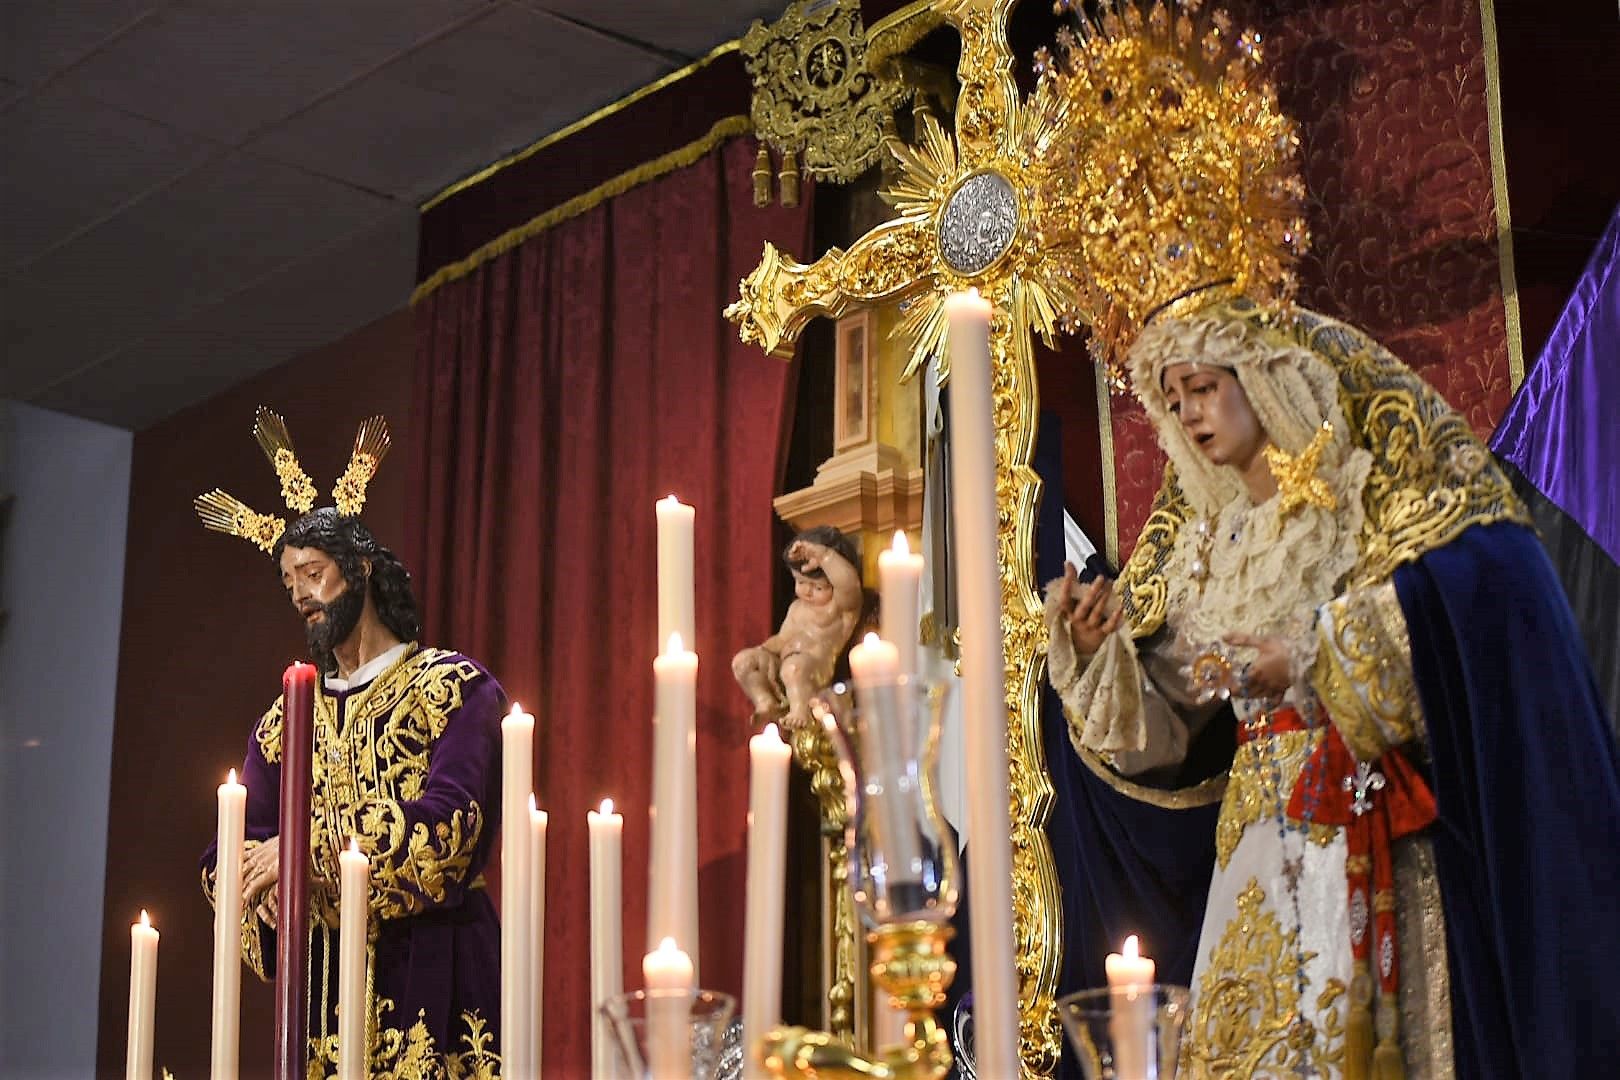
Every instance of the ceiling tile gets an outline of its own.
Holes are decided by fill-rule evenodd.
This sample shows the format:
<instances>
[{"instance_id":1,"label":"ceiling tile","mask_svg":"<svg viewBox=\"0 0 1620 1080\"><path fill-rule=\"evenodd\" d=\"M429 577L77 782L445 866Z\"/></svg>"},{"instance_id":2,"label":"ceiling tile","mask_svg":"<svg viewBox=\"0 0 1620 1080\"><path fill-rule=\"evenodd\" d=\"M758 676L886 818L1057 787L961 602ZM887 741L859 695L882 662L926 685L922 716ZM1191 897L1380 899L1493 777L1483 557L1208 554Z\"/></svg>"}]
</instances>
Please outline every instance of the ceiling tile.
<instances>
[{"instance_id":1,"label":"ceiling tile","mask_svg":"<svg viewBox=\"0 0 1620 1080\"><path fill-rule=\"evenodd\" d=\"M355 232L242 291L199 310L105 357L102 361L31 396L32 403L138 430L295 356L341 338L357 328L403 307L408 301L417 233L417 216L407 208L400 208L381 222ZM410 356L376 357L379 377L409 377Z\"/></svg>"},{"instance_id":2,"label":"ceiling tile","mask_svg":"<svg viewBox=\"0 0 1620 1080\"><path fill-rule=\"evenodd\" d=\"M137 23L143 14L162 5L154 0L5 0L0 6L0 74L22 84L35 84L80 57L122 29Z\"/></svg>"},{"instance_id":3,"label":"ceiling tile","mask_svg":"<svg viewBox=\"0 0 1620 1080\"><path fill-rule=\"evenodd\" d=\"M140 195L164 184L199 164L214 146L207 141L51 87L0 116L0 145L5 147L5 164L0 170L0 273L14 271L19 265Z\"/></svg>"},{"instance_id":4,"label":"ceiling tile","mask_svg":"<svg viewBox=\"0 0 1620 1080\"><path fill-rule=\"evenodd\" d=\"M726 41L744 35L755 18L770 23L780 18L787 6L787 0L715 0L697 5L687 0L642 0L635 4L607 4L594 0L526 0L531 7L555 12L577 21L695 58Z\"/></svg>"},{"instance_id":5,"label":"ceiling tile","mask_svg":"<svg viewBox=\"0 0 1620 1080\"><path fill-rule=\"evenodd\" d=\"M236 142L266 124L290 115L358 74L397 55L442 29L481 12L499 10L484 0L349 0L338 3L304 0L244 2L239 0L206 0L165 8L64 76L74 88L101 100L186 130Z\"/></svg>"},{"instance_id":6,"label":"ceiling tile","mask_svg":"<svg viewBox=\"0 0 1620 1080\"><path fill-rule=\"evenodd\" d=\"M4 283L6 371L0 382L9 393L27 395L43 383L86 365L122 343L148 335L165 322L207 304L390 214L399 204L349 187L243 153L234 153L197 171L63 246Z\"/></svg>"},{"instance_id":7,"label":"ceiling tile","mask_svg":"<svg viewBox=\"0 0 1620 1080\"><path fill-rule=\"evenodd\" d=\"M673 66L667 60L521 8L507 8L406 57L250 144L258 152L405 198L417 199L658 77Z\"/></svg>"}]
</instances>

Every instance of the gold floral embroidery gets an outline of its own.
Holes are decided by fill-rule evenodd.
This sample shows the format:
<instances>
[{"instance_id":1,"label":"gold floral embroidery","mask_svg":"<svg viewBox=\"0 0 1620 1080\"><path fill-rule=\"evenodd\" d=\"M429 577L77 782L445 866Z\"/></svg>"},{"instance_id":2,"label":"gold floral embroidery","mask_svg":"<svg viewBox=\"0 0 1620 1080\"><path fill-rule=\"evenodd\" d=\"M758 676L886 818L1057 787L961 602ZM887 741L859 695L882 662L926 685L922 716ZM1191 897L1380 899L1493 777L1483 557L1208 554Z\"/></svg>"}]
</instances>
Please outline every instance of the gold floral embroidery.
<instances>
[{"instance_id":1,"label":"gold floral embroidery","mask_svg":"<svg viewBox=\"0 0 1620 1080\"><path fill-rule=\"evenodd\" d=\"M1330 979L1315 1001L1321 1029L1301 1012L1299 968L1316 954L1299 950L1297 929L1284 933L1275 914L1263 908L1267 896L1254 878L1238 896L1238 912L1213 951L1194 1003L1179 1074L1198 1080L1235 1077L1295 1076L1313 1067L1319 1075L1329 1075L1342 1060L1343 1034L1338 1002L1345 989L1341 980Z\"/></svg>"},{"instance_id":2,"label":"gold floral embroidery","mask_svg":"<svg viewBox=\"0 0 1620 1080\"><path fill-rule=\"evenodd\" d=\"M1255 822L1274 819L1284 810L1304 765L1322 735L1320 730L1285 732L1252 740L1239 746L1235 754L1216 830L1217 861L1220 868L1226 869L1247 827ZM1313 822L1308 837L1318 845L1327 846L1337 834L1337 827Z\"/></svg>"},{"instance_id":3,"label":"gold floral embroidery","mask_svg":"<svg viewBox=\"0 0 1620 1080\"><path fill-rule=\"evenodd\" d=\"M254 737L260 748L262 755L269 764L277 764L281 759L281 753L283 722L283 701L279 699L263 715L255 728Z\"/></svg>"},{"instance_id":4,"label":"gold floral embroidery","mask_svg":"<svg viewBox=\"0 0 1620 1080\"><path fill-rule=\"evenodd\" d=\"M378 1003L378 1024L370 1038L370 1080L500 1080L500 1058L493 1046L494 1040L485 1020L476 1012L462 1012L460 1042L466 1050L440 1052L425 1023L425 1015L420 1009L416 1021L407 1028L381 1026L380 1014L395 1009L392 1000L384 999ZM336 1034L310 1040L310 1058L307 1069L308 1080L337 1080L338 1040Z\"/></svg>"},{"instance_id":5,"label":"gold floral embroidery","mask_svg":"<svg viewBox=\"0 0 1620 1080\"><path fill-rule=\"evenodd\" d=\"M404 813L398 803L390 800L368 804L361 813L360 836L372 840L372 908L386 919L423 910L423 897L436 904L445 902L447 881L460 879L467 870L481 834L483 816L479 804L472 800L467 811L456 809L448 820L434 823L431 832L426 822L416 822L406 838Z\"/></svg>"},{"instance_id":6,"label":"gold floral embroidery","mask_svg":"<svg viewBox=\"0 0 1620 1080\"><path fill-rule=\"evenodd\" d=\"M1320 646L1312 675L1313 683L1350 750L1362 761L1375 760L1387 748L1410 742L1421 729L1417 699L1411 671L1410 642L1394 585L1387 581L1376 586L1349 591L1325 605L1318 626Z\"/></svg>"}]
</instances>

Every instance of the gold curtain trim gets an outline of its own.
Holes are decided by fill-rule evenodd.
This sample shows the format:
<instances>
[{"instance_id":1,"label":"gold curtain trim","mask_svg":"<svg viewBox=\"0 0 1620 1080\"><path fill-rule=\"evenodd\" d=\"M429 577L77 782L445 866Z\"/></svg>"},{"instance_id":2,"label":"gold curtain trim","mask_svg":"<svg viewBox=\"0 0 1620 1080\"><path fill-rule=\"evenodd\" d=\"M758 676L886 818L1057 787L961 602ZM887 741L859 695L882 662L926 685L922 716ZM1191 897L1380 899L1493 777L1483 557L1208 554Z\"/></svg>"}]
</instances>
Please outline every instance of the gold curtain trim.
<instances>
[{"instance_id":1,"label":"gold curtain trim","mask_svg":"<svg viewBox=\"0 0 1620 1080\"><path fill-rule=\"evenodd\" d=\"M528 240L561 223L647 182L695 163L727 140L753 131L750 119L747 115L733 115L717 121L703 137L614 177L595 188L574 197L485 243L468 256L440 268L413 291L411 303L416 304L443 285L467 275L486 262L509 252Z\"/></svg>"},{"instance_id":2,"label":"gold curtain trim","mask_svg":"<svg viewBox=\"0 0 1620 1080\"><path fill-rule=\"evenodd\" d=\"M867 31L866 51L868 70L874 70L909 50L935 29L945 24L946 18L934 0L917 0L875 22Z\"/></svg>"},{"instance_id":3,"label":"gold curtain trim","mask_svg":"<svg viewBox=\"0 0 1620 1080\"><path fill-rule=\"evenodd\" d=\"M1155 789L1129 781L1116 773L1093 751L1081 748L1077 751L1083 763L1096 775L1116 791L1132 799L1162 808L1177 810L1190 809L1217 803L1224 797L1228 779L1225 774L1211 778L1189 788L1170 790Z\"/></svg>"},{"instance_id":4,"label":"gold curtain trim","mask_svg":"<svg viewBox=\"0 0 1620 1080\"><path fill-rule=\"evenodd\" d=\"M1102 480L1102 495L1105 529L1104 541L1106 556L1111 567L1120 568L1120 553L1114 437L1111 418L1112 393L1108 373L1103 365L1094 363L1094 369L1099 421L1100 461Z\"/></svg>"},{"instance_id":5,"label":"gold curtain trim","mask_svg":"<svg viewBox=\"0 0 1620 1080\"><path fill-rule=\"evenodd\" d=\"M1490 161L1496 223L1500 277L1504 304L1511 390L1517 390L1525 376L1522 325L1514 261L1508 184L1502 123L1500 63L1494 4L1494 0L1481 0L1481 17L1486 85Z\"/></svg>"},{"instance_id":6,"label":"gold curtain trim","mask_svg":"<svg viewBox=\"0 0 1620 1080\"><path fill-rule=\"evenodd\" d=\"M421 205L418 210L423 213L460 192L481 183L505 168L569 137L702 69L720 57L738 49L741 39L733 39L718 46L699 59L654 81L521 149L498 160L485 168L446 187Z\"/></svg>"}]
</instances>

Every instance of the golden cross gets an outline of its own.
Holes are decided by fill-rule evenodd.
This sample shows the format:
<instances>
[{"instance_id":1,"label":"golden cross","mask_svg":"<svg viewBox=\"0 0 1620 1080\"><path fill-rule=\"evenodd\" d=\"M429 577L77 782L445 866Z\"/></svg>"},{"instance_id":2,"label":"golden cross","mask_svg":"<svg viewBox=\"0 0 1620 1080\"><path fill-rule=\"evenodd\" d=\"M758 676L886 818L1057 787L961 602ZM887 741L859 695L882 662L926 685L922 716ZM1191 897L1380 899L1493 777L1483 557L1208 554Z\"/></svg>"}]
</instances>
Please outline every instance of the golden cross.
<instances>
[{"instance_id":1,"label":"golden cross","mask_svg":"<svg viewBox=\"0 0 1620 1080\"><path fill-rule=\"evenodd\" d=\"M1063 108L1033 109L1018 96L1005 28L1017 0L941 0L934 9L956 28L962 41L954 133L923 113L912 146L891 140L900 176L882 195L898 212L844 250L833 248L810 264L797 263L767 243L759 266L740 284L741 297L725 314L739 325L740 336L774 355L789 355L800 332L815 316L838 317L853 304L899 303L904 314L895 334L909 340L912 355L901 378L910 378L934 359L941 383L948 379L948 329L942 302L952 293L974 287L995 306L990 335L999 532L1011 773L1014 927L1020 988L1021 1051L1026 1071L1046 1075L1055 1067L1060 1045L1053 1000L1063 948L1060 893L1045 827L1054 798L1040 739L1039 693L1044 663L1043 610L1032 583L1034 525L1041 483L1030 466L1039 411L1031 333L1051 342L1062 314L1079 306L1071 285L1077 270L1041 248L1035 196L1050 146L1071 118Z\"/></svg>"}]
</instances>

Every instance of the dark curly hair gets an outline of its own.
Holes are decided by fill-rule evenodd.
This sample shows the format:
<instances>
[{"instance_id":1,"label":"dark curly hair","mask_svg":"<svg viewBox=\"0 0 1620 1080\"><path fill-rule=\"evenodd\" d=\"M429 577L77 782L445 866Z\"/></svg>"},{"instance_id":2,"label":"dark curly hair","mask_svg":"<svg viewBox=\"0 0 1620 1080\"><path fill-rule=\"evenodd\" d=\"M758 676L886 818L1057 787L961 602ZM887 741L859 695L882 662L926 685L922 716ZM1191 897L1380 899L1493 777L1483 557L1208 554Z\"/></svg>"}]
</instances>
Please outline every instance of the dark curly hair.
<instances>
[{"instance_id":1,"label":"dark curly hair","mask_svg":"<svg viewBox=\"0 0 1620 1080\"><path fill-rule=\"evenodd\" d=\"M287 528L276 543L272 555L279 576L281 555L286 547L314 548L330 556L337 564L349 588L357 590L366 588L365 562L370 562L370 594L382 623L401 641L417 641L421 632L420 619L408 572L392 551L378 544L371 532L358 517L340 516L335 507L323 507L305 514Z\"/></svg>"},{"instance_id":2,"label":"dark curly hair","mask_svg":"<svg viewBox=\"0 0 1620 1080\"><path fill-rule=\"evenodd\" d=\"M806 571L789 557L793 544L802 541L822 545L837 553L858 570L860 563L853 541L836 527L829 525L821 525L799 532L782 553L783 562L792 570L802 573L811 578L825 578L825 573L819 568L812 571Z\"/></svg>"}]
</instances>

